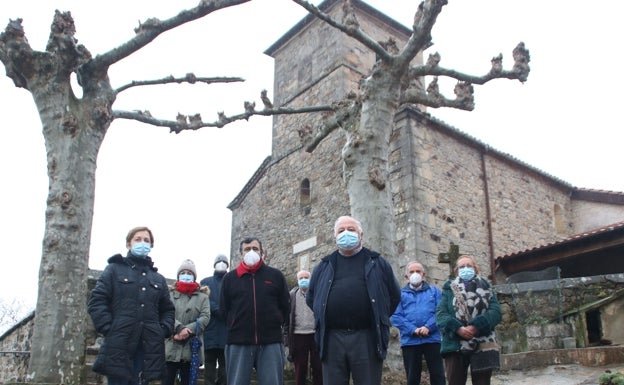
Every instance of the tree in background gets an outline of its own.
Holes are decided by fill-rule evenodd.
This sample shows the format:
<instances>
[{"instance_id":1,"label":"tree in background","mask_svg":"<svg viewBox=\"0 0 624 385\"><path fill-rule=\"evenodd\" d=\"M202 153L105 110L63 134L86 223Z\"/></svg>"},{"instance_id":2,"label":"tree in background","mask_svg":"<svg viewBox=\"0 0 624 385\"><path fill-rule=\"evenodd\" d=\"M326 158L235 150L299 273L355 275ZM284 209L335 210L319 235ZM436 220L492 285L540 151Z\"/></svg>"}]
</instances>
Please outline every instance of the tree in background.
<instances>
[{"instance_id":1,"label":"tree in background","mask_svg":"<svg viewBox=\"0 0 624 385\"><path fill-rule=\"evenodd\" d=\"M26 317L33 310L21 301L17 299L13 299L10 303L0 298L0 335L4 333L11 327Z\"/></svg>"},{"instance_id":2,"label":"tree in background","mask_svg":"<svg viewBox=\"0 0 624 385\"><path fill-rule=\"evenodd\" d=\"M55 12L47 47L43 53L30 48L20 19L10 21L0 38L0 60L16 86L28 90L32 95L40 117L46 146L49 184L34 331L29 368L29 381L35 383L84 384L84 373L88 256L93 214L96 162L99 149L112 122L116 119L131 119L155 126L168 127L174 133L208 127L218 127L253 116L331 111L317 136L302 135L309 152L331 131L341 127L347 135L347 144L343 150L344 171L350 198L352 214L366 223L368 240L372 247L393 256L393 214L388 175L388 146L394 115L402 103L414 103L434 107L473 108L473 84L482 84L497 78L527 80L529 55L521 43L514 52L515 65L511 71L502 70L502 57L493 58L491 72L482 76L471 76L439 66L440 56L433 55L425 65L413 67L409 65L416 55L431 44L431 30L446 1L425 0L415 14L412 39L400 51L394 42L376 42L362 31L350 8L351 1L344 1L344 18L340 23L306 1L292 0L314 15L359 41L377 54L379 60L357 94L352 94L345 101L329 106L314 106L292 109L273 105L263 91L262 98L264 109L257 111L254 102L244 102L244 112L231 116L220 113L217 122L205 123L199 114L190 116L180 115L174 120L160 120L147 111L120 111L112 108L119 93L134 87L174 83L225 83L243 81L239 78L185 76L136 81L114 89L108 78L109 67L143 48L161 34L222 9L245 3L251 0L201 0L198 5L165 20L147 19L135 29L136 35L124 44L94 57L75 37L75 25L70 13ZM408 87L426 76L447 76L458 80L455 99L447 99L439 93L435 77L425 93L420 87ZM80 99L74 94L70 80L74 74L82 91Z\"/></svg>"}]
</instances>

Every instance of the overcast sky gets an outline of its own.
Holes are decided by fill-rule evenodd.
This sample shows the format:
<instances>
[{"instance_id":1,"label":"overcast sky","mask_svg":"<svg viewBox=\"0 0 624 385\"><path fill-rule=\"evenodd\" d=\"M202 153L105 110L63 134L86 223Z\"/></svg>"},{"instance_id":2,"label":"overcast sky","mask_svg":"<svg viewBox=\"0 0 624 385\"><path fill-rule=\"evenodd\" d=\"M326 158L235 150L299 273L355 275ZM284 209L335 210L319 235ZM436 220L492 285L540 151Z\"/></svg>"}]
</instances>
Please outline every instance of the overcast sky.
<instances>
[{"instance_id":1,"label":"overcast sky","mask_svg":"<svg viewBox=\"0 0 624 385\"><path fill-rule=\"evenodd\" d=\"M488 71L491 58L502 52L506 69L512 65L511 51L522 40L531 52L531 73L526 84L504 80L476 87L476 109L471 112L432 109L429 113L490 146L577 187L624 191L624 179L619 169L623 134L620 116L623 81L619 74L624 63L620 48L624 28L619 19L624 8L621 2L610 0L583 1L577 0L449 0L432 32L434 45L427 53L440 52L443 66L478 75ZM271 118L253 117L249 122L174 135L165 129L122 120L113 121L98 157L95 209L89 267L103 270L108 256L125 251L125 233L132 227L145 224L154 230L155 248L151 254L163 275L173 278L182 259L194 259L200 278L212 274L212 261L219 252L229 256L231 214L227 207L270 151ZM215 120L218 110L231 114L242 112L243 100L259 101L260 90L267 89L272 98L273 62L263 52L306 14L289 0L255 0L248 4L224 10L159 37L148 47L110 68L109 75L114 88L130 82L192 72L199 76L240 76L248 80L243 84L148 87L126 91L117 98L114 109L149 110L155 116L172 120L178 112L188 114L201 113L205 121ZM0 301L18 298L28 305L35 306L48 180L41 126L31 95L4 76L0 80L0 236L3 252L0 274ZM21 18L31 47L43 51L55 9L71 12L76 24L76 37L94 56L112 49L132 37L137 23L151 17L168 18L196 1L134 1L26 0L2 3L0 21L5 27L9 19ZM419 1L393 0L372 0L368 3L409 27Z\"/></svg>"}]
</instances>

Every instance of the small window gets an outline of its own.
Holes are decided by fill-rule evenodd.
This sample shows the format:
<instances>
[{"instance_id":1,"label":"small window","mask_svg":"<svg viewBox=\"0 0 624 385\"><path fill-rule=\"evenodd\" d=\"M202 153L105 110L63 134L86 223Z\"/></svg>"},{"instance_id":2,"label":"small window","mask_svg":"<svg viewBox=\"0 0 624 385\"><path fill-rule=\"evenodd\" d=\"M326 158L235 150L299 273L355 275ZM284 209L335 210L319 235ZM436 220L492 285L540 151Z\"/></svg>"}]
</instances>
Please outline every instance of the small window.
<instances>
[{"instance_id":1,"label":"small window","mask_svg":"<svg viewBox=\"0 0 624 385\"><path fill-rule=\"evenodd\" d=\"M304 215L308 215L310 213L311 205L311 194L310 183L309 179L305 178L301 183L300 188L300 207Z\"/></svg>"}]
</instances>

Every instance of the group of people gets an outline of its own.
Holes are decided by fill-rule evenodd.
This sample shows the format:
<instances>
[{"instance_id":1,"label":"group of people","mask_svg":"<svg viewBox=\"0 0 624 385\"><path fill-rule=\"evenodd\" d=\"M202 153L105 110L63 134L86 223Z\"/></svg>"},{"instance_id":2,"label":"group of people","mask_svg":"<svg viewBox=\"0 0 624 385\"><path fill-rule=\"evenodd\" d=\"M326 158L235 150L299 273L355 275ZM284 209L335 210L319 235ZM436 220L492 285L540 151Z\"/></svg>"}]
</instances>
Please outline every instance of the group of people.
<instances>
[{"instance_id":1,"label":"group of people","mask_svg":"<svg viewBox=\"0 0 624 385\"><path fill-rule=\"evenodd\" d=\"M195 266L191 260L184 260L178 269L176 282L170 286L154 266L149 253L154 244L152 232L146 227L133 228L126 237L127 256L118 254L110 258L89 299L88 310L96 330L105 337L92 370L107 376L109 385L144 385L159 379L163 385L173 384L177 376L181 385L188 385L193 373L194 359L204 363L205 385L250 385L254 376L258 385L278 385L284 383L283 374L286 359L294 364L296 385L305 385L310 368L313 385L380 385L390 337L390 326L395 325L400 331L401 347L408 385L420 384L424 356L432 385L465 385L469 366L473 385L489 384L492 372L499 362L494 330L501 318L500 306L488 282L480 276L474 258L466 254L457 260L454 277L445 283L442 290L427 282L424 266L414 260L407 264L405 278L409 282L401 289L389 263L377 252L362 246L363 232L361 222L350 216L340 216L334 224L335 251L321 259L312 272L305 270L297 272L297 286L289 291L284 273L265 263L262 242L256 237L243 238L239 246L241 261L230 272L228 258L221 254L214 260L214 275L198 282ZM203 347L197 353L197 340L203 340Z\"/></svg>"}]
</instances>

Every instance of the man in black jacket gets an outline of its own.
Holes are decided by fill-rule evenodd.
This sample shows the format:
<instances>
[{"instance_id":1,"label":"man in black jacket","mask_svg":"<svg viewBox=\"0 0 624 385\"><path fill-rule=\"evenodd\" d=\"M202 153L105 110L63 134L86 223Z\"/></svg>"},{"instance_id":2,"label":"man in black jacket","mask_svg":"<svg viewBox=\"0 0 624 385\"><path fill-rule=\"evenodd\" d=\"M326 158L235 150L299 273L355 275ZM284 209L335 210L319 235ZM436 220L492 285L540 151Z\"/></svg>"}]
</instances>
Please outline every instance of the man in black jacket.
<instances>
[{"instance_id":1,"label":"man in black jacket","mask_svg":"<svg viewBox=\"0 0 624 385\"><path fill-rule=\"evenodd\" d=\"M253 369L256 369L258 385L269 385L282 384L284 364L283 327L288 320L289 310L289 292L284 275L278 270L265 264L262 258L263 251L261 241L256 238L246 238L241 241L239 249L242 259L237 268L226 274L222 283L219 310L226 321L227 331L225 351L228 385L250 385Z\"/></svg>"},{"instance_id":2,"label":"man in black jacket","mask_svg":"<svg viewBox=\"0 0 624 385\"><path fill-rule=\"evenodd\" d=\"M387 353L389 338L390 317L394 312L401 299L400 288L390 265L379 253L362 246L363 229L360 222L349 216L338 217L334 227L337 250L323 258L314 269L305 302L313 310L316 328L315 336L322 363L323 381L324 385L339 384L348 384L351 377L354 385L381 385L382 365Z\"/></svg>"}]
</instances>

